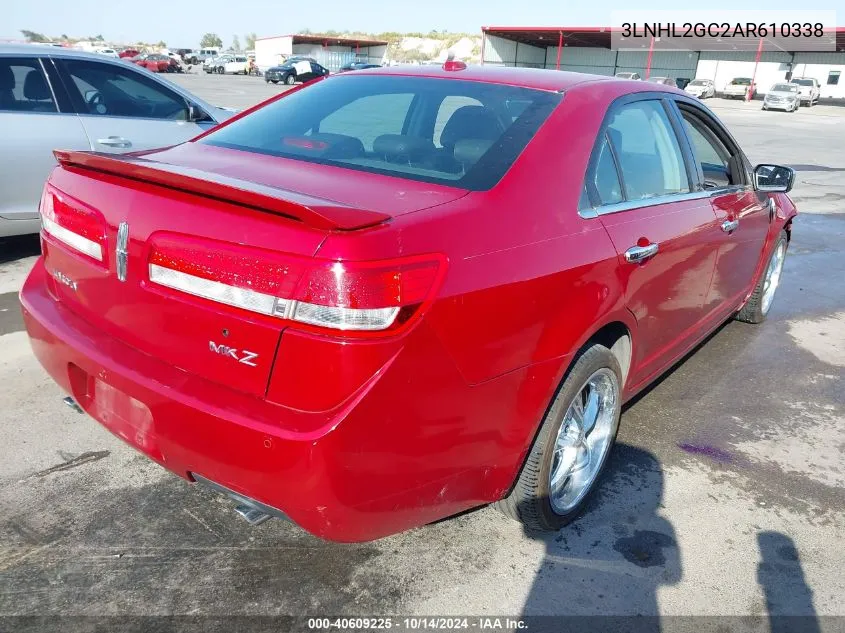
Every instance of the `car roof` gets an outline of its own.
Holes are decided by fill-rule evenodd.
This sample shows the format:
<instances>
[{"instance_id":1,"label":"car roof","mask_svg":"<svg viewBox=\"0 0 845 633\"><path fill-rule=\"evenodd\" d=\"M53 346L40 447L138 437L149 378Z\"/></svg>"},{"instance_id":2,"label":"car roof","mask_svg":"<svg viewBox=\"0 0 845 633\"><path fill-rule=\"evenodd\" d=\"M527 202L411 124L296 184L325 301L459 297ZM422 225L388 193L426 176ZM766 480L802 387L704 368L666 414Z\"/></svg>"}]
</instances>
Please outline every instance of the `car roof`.
<instances>
[{"instance_id":1,"label":"car roof","mask_svg":"<svg viewBox=\"0 0 845 633\"><path fill-rule=\"evenodd\" d=\"M63 47L58 47L49 45L29 44L21 44L5 45L0 45L0 55L25 55L29 56L42 54L53 57L72 58L78 58L102 60L102 55L98 53Z\"/></svg>"},{"instance_id":2,"label":"car roof","mask_svg":"<svg viewBox=\"0 0 845 633\"><path fill-rule=\"evenodd\" d=\"M355 76L384 75L425 77L447 79L457 79L511 85L550 91L563 91L581 83L601 81L620 81L607 76L543 69L512 67L469 65L464 70L450 71L444 70L442 65L401 65L359 70Z\"/></svg>"}]
</instances>

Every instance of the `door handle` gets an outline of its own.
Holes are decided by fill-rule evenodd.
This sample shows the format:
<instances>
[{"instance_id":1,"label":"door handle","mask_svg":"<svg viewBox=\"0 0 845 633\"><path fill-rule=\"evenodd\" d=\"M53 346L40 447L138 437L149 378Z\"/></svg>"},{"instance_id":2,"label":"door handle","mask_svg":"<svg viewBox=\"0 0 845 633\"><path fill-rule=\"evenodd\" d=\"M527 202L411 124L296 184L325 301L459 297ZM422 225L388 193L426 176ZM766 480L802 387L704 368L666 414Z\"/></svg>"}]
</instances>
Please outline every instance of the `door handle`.
<instances>
[{"instance_id":1,"label":"door handle","mask_svg":"<svg viewBox=\"0 0 845 633\"><path fill-rule=\"evenodd\" d=\"M624 256L626 260L631 263L635 263L643 261L653 256L658 252L659 246L657 243L651 243L646 246L634 246L625 251Z\"/></svg>"},{"instance_id":2,"label":"door handle","mask_svg":"<svg viewBox=\"0 0 845 633\"><path fill-rule=\"evenodd\" d=\"M721 224L721 228L725 233L730 233L738 228L739 224L739 220L733 220L731 221L727 220Z\"/></svg>"},{"instance_id":3,"label":"door handle","mask_svg":"<svg viewBox=\"0 0 845 633\"><path fill-rule=\"evenodd\" d=\"M125 148L131 147L132 145L131 141L122 137L116 136L110 136L106 138L97 139L97 143L108 146L112 147Z\"/></svg>"}]
</instances>

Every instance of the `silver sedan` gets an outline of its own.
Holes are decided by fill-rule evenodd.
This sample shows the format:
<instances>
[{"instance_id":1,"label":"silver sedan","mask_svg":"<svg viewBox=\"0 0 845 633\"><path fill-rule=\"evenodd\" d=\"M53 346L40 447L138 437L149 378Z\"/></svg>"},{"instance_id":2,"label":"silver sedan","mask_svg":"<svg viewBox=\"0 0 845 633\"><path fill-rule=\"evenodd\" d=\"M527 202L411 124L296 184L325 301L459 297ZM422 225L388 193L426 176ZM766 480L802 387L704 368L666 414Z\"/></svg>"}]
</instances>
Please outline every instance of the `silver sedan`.
<instances>
[{"instance_id":1,"label":"silver sedan","mask_svg":"<svg viewBox=\"0 0 845 633\"><path fill-rule=\"evenodd\" d=\"M138 151L181 143L228 118L233 112L210 105L175 85L129 63L97 54L46 46L0 46L0 154L6 158L0 174L0 237L33 233L39 231L38 207L43 184L55 164L53 149L78 149L112 152Z\"/></svg>"}]
</instances>

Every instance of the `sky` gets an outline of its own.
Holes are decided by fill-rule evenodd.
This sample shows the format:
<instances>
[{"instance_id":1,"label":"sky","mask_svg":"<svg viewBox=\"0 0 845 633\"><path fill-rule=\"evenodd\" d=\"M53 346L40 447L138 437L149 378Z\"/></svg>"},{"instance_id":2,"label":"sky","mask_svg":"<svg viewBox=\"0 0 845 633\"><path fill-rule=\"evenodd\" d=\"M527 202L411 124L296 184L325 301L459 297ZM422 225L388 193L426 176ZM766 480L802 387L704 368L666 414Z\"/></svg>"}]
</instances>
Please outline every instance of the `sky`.
<instances>
[{"instance_id":1,"label":"sky","mask_svg":"<svg viewBox=\"0 0 845 633\"><path fill-rule=\"evenodd\" d=\"M258 37L295 33L307 28L314 32L326 30L376 32L427 32L432 30L479 33L481 26L576 26L609 25L611 12L622 9L665 10L692 7L673 0L655 0L640 3L600 0L354 0L318 0L314 2L271 0L202 0L198 2L171 1L162 3L114 0L3 0L0 39L20 38L20 28L54 36L66 34L72 37L103 35L106 40L125 43L165 41L170 47L197 47L204 32L216 32L227 47L235 34L244 42L244 34L254 32ZM761 3L738 0L707 0L707 10L734 9L757 10ZM840 0L816 0L805 9L824 10L845 9ZM798 8L793 0L766 0L765 11ZM845 24L845 10L836 18L839 25Z\"/></svg>"}]
</instances>

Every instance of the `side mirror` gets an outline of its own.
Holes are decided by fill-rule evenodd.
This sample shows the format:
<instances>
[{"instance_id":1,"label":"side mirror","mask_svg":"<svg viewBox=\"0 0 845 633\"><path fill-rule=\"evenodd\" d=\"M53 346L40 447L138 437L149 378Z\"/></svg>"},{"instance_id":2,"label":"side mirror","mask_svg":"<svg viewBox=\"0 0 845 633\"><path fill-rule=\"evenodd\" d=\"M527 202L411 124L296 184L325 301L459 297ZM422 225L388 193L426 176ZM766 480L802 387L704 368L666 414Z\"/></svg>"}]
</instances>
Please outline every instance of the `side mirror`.
<instances>
[{"instance_id":1,"label":"side mirror","mask_svg":"<svg viewBox=\"0 0 845 633\"><path fill-rule=\"evenodd\" d=\"M754 172L754 179L755 189L762 192L789 192L793 187L795 176L794 170L788 167L769 164L762 164L755 167Z\"/></svg>"}]
</instances>

